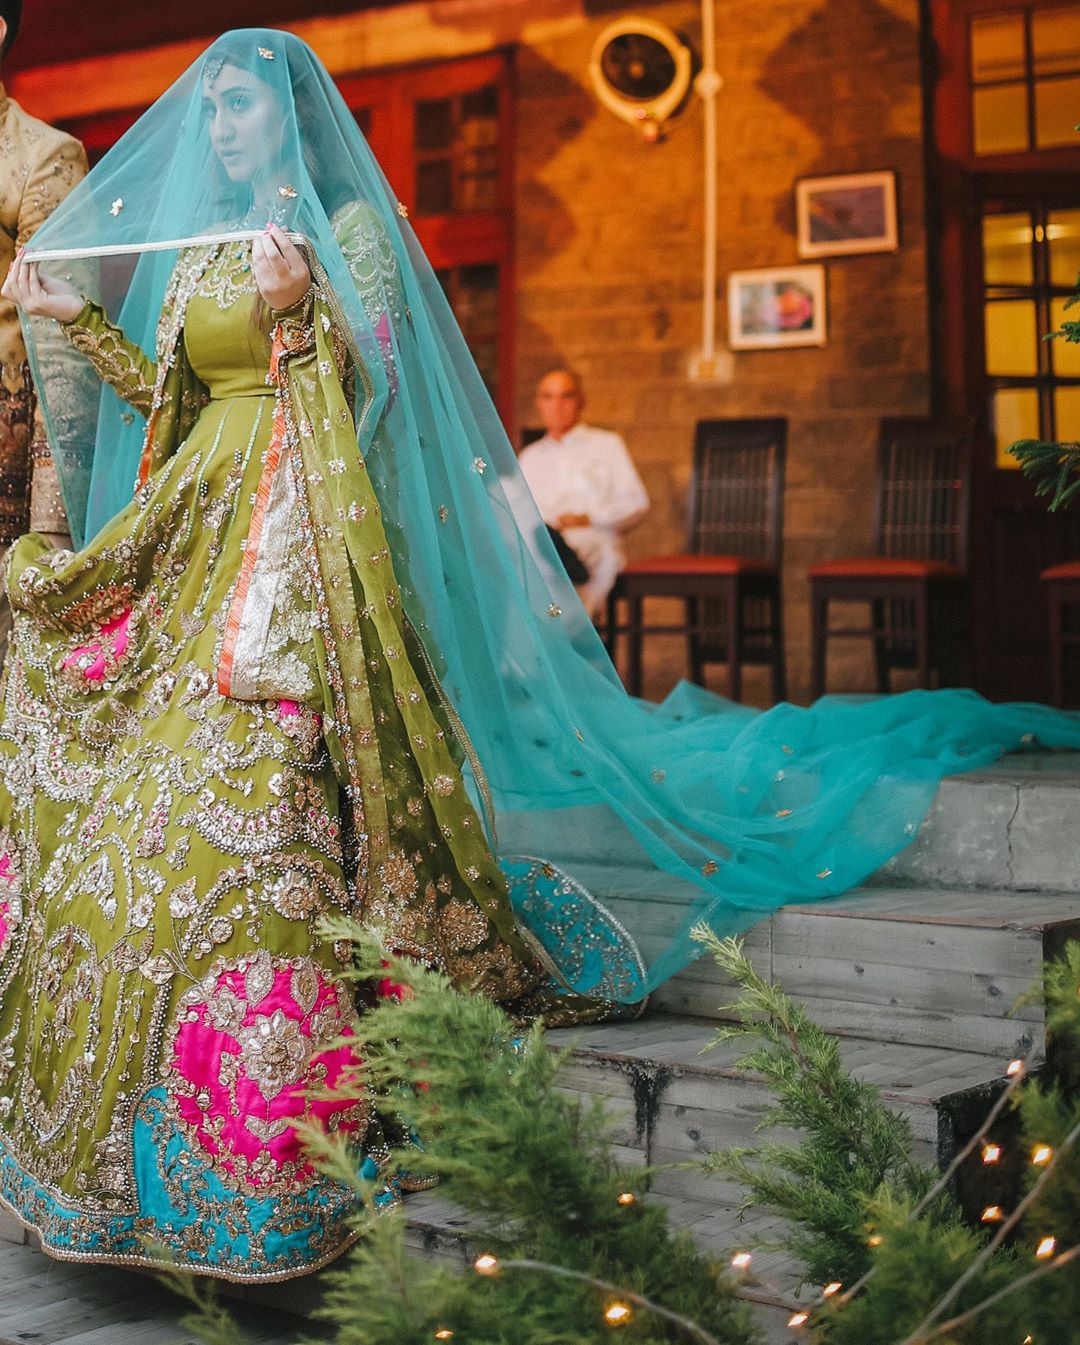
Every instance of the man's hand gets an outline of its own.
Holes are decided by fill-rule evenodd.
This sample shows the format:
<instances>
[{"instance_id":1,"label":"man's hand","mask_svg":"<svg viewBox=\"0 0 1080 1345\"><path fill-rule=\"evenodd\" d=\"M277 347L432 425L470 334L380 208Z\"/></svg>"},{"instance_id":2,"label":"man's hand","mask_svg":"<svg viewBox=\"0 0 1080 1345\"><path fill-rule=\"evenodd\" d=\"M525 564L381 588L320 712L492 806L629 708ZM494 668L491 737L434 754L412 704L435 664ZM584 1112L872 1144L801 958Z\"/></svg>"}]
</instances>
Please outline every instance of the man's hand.
<instances>
[{"instance_id":1,"label":"man's hand","mask_svg":"<svg viewBox=\"0 0 1080 1345\"><path fill-rule=\"evenodd\" d=\"M20 249L12 264L0 294L20 307L29 315L51 318L63 322L73 320L84 307L84 300L72 286L65 281L40 275L37 263L27 262L24 249Z\"/></svg>"},{"instance_id":2,"label":"man's hand","mask_svg":"<svg viewBox=\"0 0 1080 1345\"><path fill-rule=\"evenodd\" d=\"M311 272L301 253L278 226L271 222L264 233L252 241L252 268L257 287L263 299L273 310L284 310L290 308L305 296L312 282Z\"/></svg>"},{"instance_id":3,"label":"man's hand","mask_svg":"<svg viewBox=\"0 0 1080 1345\"><path fill-rule=\"evenodd\" d=\"M564 514L559 517L556 525L560 531L570 528L581 527L587 527L591 525L591 521L590 516L586 513L580 513L576 514Z\"/></svg>"}]
</instances>

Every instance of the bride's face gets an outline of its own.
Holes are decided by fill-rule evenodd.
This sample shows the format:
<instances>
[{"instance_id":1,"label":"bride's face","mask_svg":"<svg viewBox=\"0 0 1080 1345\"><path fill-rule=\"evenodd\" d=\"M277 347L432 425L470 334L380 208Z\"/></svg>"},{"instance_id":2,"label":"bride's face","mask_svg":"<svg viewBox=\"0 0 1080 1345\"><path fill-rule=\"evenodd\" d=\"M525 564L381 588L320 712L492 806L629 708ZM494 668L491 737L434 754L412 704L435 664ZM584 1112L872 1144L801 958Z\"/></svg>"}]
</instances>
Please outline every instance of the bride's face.
<instances>
[{"instance_id":1,"label":"bride's face","mask_svg":"<svg viewBox=\"0 0 1080 1345\"><path fill-rule=\"evenodd\" d=\"M226 62L216 73L208 75L204 82L203 112L206 118L211 145L231 181L238 183L250 182L276 161L283 140L283 117L281 107L271 87L251 74Z\"/></svg>"}]
</instances>

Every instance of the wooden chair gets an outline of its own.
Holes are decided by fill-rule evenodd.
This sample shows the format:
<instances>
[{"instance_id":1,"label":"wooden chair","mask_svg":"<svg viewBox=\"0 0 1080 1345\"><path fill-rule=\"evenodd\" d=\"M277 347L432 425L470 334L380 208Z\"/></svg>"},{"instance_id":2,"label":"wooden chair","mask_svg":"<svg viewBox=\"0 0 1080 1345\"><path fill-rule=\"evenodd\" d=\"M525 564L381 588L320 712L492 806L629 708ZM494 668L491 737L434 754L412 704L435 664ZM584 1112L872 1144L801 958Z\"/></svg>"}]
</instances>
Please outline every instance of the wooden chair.
<instances>
[{"instance_id":1,"label":"wooden chair","mask_svg":"<svg viewBox=\"0 0 1080 1345\"><path fill-rule=\"evenodd\" d=\"M934 670L942 681L951 680L962 655L965 669L968 637L966 573L969 495L969 436L951 427L916 418L886 418L881 422L877 488L876 556L829 561L811 568L811 689L814 699L825 692L827 644L835 639L868 638L873 642L877 692L889 691L890 672L896 668L915 668L917 686L929 689ZM829 629L829 607L832 602L868 602L871 619L869 628Z\"/></svg>"},{"instance_id":2,"label":"wooden chair","mask_svg":"<svg viewBox=\"0 0 1080 1345\"><path fill-rule=\"evenodd\" d=\"M1071 651L1080 650L1080 560L1054 566L1042 572L1041 578L1046 587L1049 608L1050 626L1052 698L1054 706L1064 707L1067 703L1066 661Z\"/></svg>"},{"instance_id":3,"label":"wooden chair","mask_svg":"<svg viewBox=\"0 0 1080 1345\"><path fill-rule=\"evenodd\" d=\"M608 600L608 640L614 657L619 599L627 602L628 667L627 685L632 695L641 695L643 641L646 634L684 632L687 637L691 681L701 684L706 663L721 662L727 664L728 696L741 699L743 665L764 664L771 668L773 698L781 701L786 693L779 566L782 534L782 501L787 422L785 418L707 420L698 423L695 436L687 553L653 557L628 564ZM645 626L643 615L644 599L658 596L685 598L687 613L683 626Z\"/></svg>"}]
</instances>

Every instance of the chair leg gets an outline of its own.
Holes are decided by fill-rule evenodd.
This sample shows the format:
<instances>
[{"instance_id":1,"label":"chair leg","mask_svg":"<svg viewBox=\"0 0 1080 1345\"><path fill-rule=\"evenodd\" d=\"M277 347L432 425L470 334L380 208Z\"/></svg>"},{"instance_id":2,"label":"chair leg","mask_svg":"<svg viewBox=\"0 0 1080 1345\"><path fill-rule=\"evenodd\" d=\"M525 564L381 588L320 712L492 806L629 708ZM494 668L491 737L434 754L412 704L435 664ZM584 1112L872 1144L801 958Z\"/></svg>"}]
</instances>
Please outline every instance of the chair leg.
<instances>
[{"instance_id":1,"label":"chair leg","mask_svg":"<svg viewBox=\"0 0 1080 1345\"><path fill-rule=\"evenodd\" d=\"M881 601L874 601L871 605L871 624L875 633L872 637L876 688L878 694L887 694L889 690L889 666L887 652L888 627L887 620L887 604Z\"/></svg>"},{"instance_id":2,"label":"chair leg","mask_svg":"<svg viewBox=\"0 0 1080 1345\"><path fill-rule=\"evenodd\" d=\"M916 684L921 689L929 690L931 685L930 632L928 586L924 584L918 588L914 599Z\"/></svg>"},{"instance_id":3,"label":"chair leg","mask_svg":"<svg viewBox=\"0 0 1080 1345\"><path fill-rule=\"evenodd\" d=\"M606 622L603 638L603 642L613 663L617 663L618 619L618 596L614 586L606 598Z\"/></svg>"},{"instance_id":4,"label":"chair leg","mask_svg":"<svg viewBox=\"0 0 1080 1345\"><path fill-rule=\"evenodd\" d=\"M1064 632L1064 602L1060 594L1051 586L1048 591L1049 603L1049 612L1052 702L1055 706L1063 707L1065 703Z\"/></svg>"},{"instance_id":5,"label":"chair leg","mask_svg":"<svg viewBox=\"0 0 1080 1345\"><path fill-rule=\"evenodd\" d=\"M635 593L628 596L628 658L627 689L631 695L639 697L642 693L643 597Z\"/></svg>"},{"instance_id":6,"label":"chair leg","mask_svg":"<svg viewBox=\"0 0 1080 1345\"><path fill-rule=\"evenodd\" d=\"M742 639L743 596L737 582L730 586L727 601L728 635L728 696L733 701L741 701L742 687L742 660L743 656Z\"/></svg>"},{"instance_id":7,"label":"chair leg","mask_svg":"<svg viewBox=\"0 0 1080 1345\"><path fill-rule=\"evenodd\" d=\"M783 630L783 611L781 594L778 590L770 595L772 639L772 657L771 661L772 685L772 694L774 703L785 701L787 694L784 635Z\"/></svg>"},{"instance_id":8,"label":"chair leg","mask_svg":"<svg viewBox=\"0 0 1080 1345\"><path fill-rule=\"evenodd\" d=\"M702 612L702 602L696 597L687 597L686 602L687 645L690 682L704 686L704 665L701 654L702 646L702 633L700 627Z\"/></svg>"},{"instance_id":9,"label":"chair leg","mask_svg":"<svg viewBox=\"0 0 1080 1345\"><path fill-rule=\"evenodd\" d=\"M828 634L829 599L815 591L812 584L811 595L811 699L816 700L825 693L826 658Z\"/></svg>"}]
</instances>

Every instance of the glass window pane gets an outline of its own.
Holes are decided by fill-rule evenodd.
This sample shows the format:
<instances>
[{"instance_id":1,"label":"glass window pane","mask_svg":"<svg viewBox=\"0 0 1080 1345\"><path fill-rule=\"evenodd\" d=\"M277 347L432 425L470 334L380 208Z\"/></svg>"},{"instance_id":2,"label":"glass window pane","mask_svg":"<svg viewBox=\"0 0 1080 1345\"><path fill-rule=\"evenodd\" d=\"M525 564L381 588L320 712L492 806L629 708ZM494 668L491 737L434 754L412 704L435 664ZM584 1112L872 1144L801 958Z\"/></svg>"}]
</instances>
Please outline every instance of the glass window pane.
<instances>
[{"instance_id":1,"label":"glass window pane","mask_svg":"<svg viewBox=\"0 0 1080 1345\"><path fill-rule=\"evenodd\" d=\"M1080 441L1080 387L1059 388L1055 393L1055 434L1058 441Z\"/></svg>"},{"instance_id":2,"label":"glass window pane","mask_svg":"<svg viewBox=\"0 0 1080 1345\"><path fill-rule=\"evenodd\" d=\"M973 19L971 26L971 61L972 79L975 83L1024 77L1024 36L1022 15L1018 13Z\"/></svg>"},{"instance_id":3,"label":"glass window pane","mask_svg":"<svg viewBox=\"0 0 1080 1345\"><path fill-rule=\"evenodd\" d=\"M983 222L984 280L987 285L1030 285L1034 283L1032 247L1033 231L1031 216L1027 212L985 215Z\"/></svg>"},{"instance_id":4,"label":"glass window pane","mask_svg":"<svg viewBox=\"0 0 1080 1345\"><path fill-rule=\"evenodd\" d=\"M1020 376L1033 375L1038 372L1036 309L1035 302L1027 299L987 302L985 311L986 365L987 372L992 375Z\"/></svg>"},{"instance_id":5,"label":"glass window pane","mask_svg":"<svg viewBox=\"0 0 1080 1345\"><path fill-rule=\"evenodd\" d=\"M1035 84L1036 142L1038 148L1058 146L1080 146L1080 135L1075 128L1080 121L1080 75L1079 77L1040 81Z\"/></svg>"},{"instance_id":6,"label":"glass window pane","mask_svg":"<svg viewBox=\"0 0 1080 1345\"><path fill-rule=\"evenodd\" d=\"M1022 439L1039 438L1039 412L1037 391L1032 388L995 389L991 402L991 417L996 445L996 466L1004 468L1017 468L1019 463L1006 451L1011 444Z\"/></svg>"},{"instance_id":7,"label":"glass window pane","mask_svg":"<svg viewBox=\"0 0 1080 1345\"><path fill-rule=\"evenodd\" d=\"M1050 280L1053 285L1075 287L1080 270L1080 209L1049 211L1046 230L1050 254Z\"/></svg>"},{"instance_id":8,"label":"glass window pane","mask_svg":"<svg viewBox=\"0 0 1080 1345\"><path fill-rule=\"evenodd\" d=\"M418 151L430 151L450 148L453 138L453 106L450 97L431 100L418 100L415 106L414 145Z\"/></svg>"},{"instance_id":9,"label":"glass window pane","mask_svg":"<svg viewBox=\"0 0 1080 1345\"><path fill-rule=\"evenodd\" d=\"M1080 71L1080 4L1066 7L1036 10L1032 17L1033 66L1036 75Z\"/></svg>"},{"instance_id":10,"label":"glass window pane","mask_svg":"<svg viewBox=\"0 0 1080 1345\"><path fill-rule=\"evenodd\" d=\"M435 159L417 164L416 175L417 187L416 206L418 215L433 215L450 213L453 208L453 181L452 164L449 159Z\"/></svg>"},{"instance_id":11,"label":"glass window pane","mask_svg":"<svg viewBox=\"0 0 1080 1345\"><path fill-rule=\"evenodd\" d=\"M1051 343L1054 375L1070 377L1080 377L1080 344L1073 342L1066 342L1064 338L1056 337ZM1075 308L1067 314L1065 310L1066 299L1061 298L1052 301L1051 308L1052 330L1059 330L1063 321L1068 317L1073 321L1080 319L1080 309Z\"/></svg>"},{"instance_id":12,"label":"glass window pane","mask_svg":"<svg viewBox=\"0 0 1080 1345\"><path fill-rule=\"evenodd\" d=\"M977 154L1006 153L1026 150L1028 146L1027 92L1024 83L977 89L973 92L974 130L974 147Z\"/></svg>"}]
</instances>

